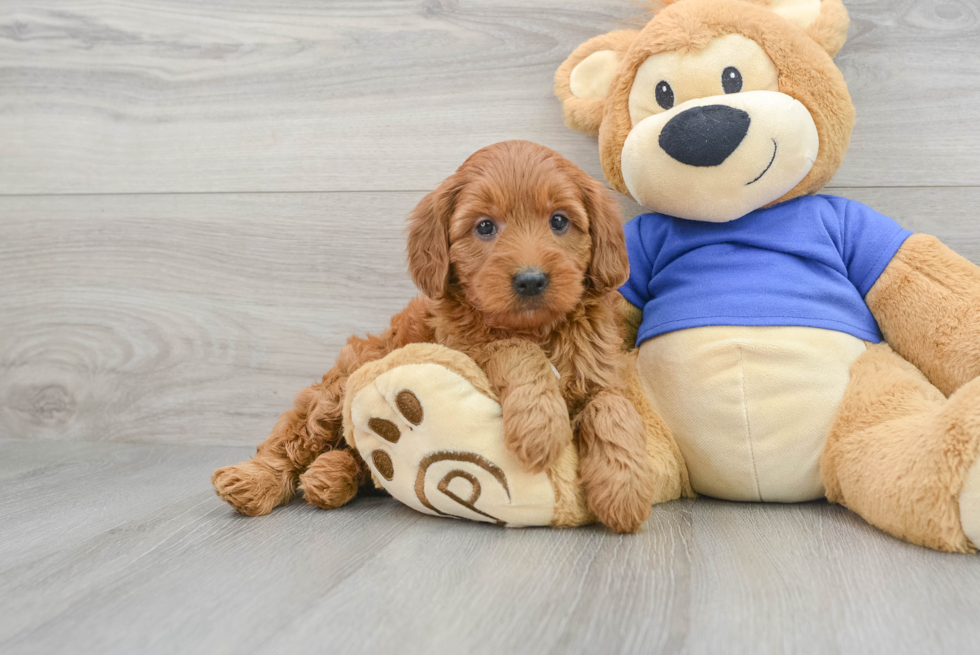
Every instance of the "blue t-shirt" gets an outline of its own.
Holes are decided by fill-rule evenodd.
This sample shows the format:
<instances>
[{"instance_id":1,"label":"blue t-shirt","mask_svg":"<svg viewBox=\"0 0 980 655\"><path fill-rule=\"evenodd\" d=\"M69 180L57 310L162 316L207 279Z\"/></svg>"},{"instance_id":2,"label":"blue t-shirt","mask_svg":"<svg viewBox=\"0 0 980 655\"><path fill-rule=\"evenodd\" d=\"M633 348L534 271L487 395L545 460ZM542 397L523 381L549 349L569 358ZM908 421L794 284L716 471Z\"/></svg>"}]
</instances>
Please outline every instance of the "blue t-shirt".
<instances>
[{"instance_id":1,"label":"blue t-shirt","mask_svg":"<svg viewBox=\"0 0 980 655\"><path fill-rule=\"evenodd\" d=\"M871 342L881 341L880 329L863 299L910 233L894 221L857 202L836 196L805 196L723 223L692 221L659 214L641 214L625 225L631 277L619 291L630 303L644 310L636 345L656 335L687 328L722 325L753 326L807 326L841 331Z\"/></svg>"}]
</instances>

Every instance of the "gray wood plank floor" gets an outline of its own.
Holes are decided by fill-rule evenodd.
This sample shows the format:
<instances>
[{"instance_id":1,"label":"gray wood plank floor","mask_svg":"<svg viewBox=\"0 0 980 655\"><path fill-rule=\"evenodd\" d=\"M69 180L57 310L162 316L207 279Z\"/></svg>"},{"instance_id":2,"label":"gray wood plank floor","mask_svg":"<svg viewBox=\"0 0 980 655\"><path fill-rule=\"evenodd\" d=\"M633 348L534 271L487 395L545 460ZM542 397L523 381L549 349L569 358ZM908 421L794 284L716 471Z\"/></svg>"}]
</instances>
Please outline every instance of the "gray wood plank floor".
<instances>
[{"instance_id":1,"label":"gray wood plank floor","mask_svg":"<svg viewBox=\"0 0 980 655\"><path fill-rule=\"evenodd\" d=\"M980 651L980 557L941 555L891 539L843 509L820 503L786 506L680 501L657 508L640 536L619 538L600 529L510 531L419 515L384 497L365 498L332 513L295 503L259 520L239 518L210 492L210 471L248 456L298 389L321 376L348 335L379 329L415 292L404 270L403 219L416 201L478 147L507 138L528 138L556 149L601 178L595 140L566 130L550 87L554 69L576 45L599 32L634 25L646 10L631 0L109 0L5 0L0 3L0 653L566 653L927 653ZM853 18L849 42L838 57L860 117L845 164L828 189L892 215L908 228L936 234L967 258L980 262L980 0L845 0ZM620 196L625 218L640 210Z\"/></svg>"},{"instance_id":2,"label":"gray wood plank floor","mask_svg":"<svg viewBox=\"0 0 980 655\"><path fill-rule=\"evenodd\" d=\"M40 448L36 441L0 440L0 526L0 653L733 653L899 653L974 652L980 636L980 567L974 557L939 554L882 535L846 510L821 503L793 505L735 504L709 500L677 501L657 508L639 536L614 536L594 527L562 531L543 529L511 530L420 515L389 498L365 498L329 513L297 502L259 519L242 518L215 499L206 478L213 467L247 456L249 448L66 442L58 448Z\"/></svg>"}]
</instances>

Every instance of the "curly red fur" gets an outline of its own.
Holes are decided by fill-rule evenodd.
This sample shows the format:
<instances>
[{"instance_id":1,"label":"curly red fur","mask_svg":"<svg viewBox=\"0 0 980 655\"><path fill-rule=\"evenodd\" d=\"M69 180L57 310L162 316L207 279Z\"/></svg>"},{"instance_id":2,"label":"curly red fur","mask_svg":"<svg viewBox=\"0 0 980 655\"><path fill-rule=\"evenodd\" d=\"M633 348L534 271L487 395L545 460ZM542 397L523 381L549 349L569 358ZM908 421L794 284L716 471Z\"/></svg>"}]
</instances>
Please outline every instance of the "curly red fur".
<instances>
[{"instance_id":1,"label":"curly red fur","mask_svg":"<svg viewBox=\"0 0 980 655\"><path fill-rule=\"evenodd\" d=\"M408 259L412 278L423 293L392 319L390 328L378 336L352 337L323 381L300 392L292 410L286 412L252 461L218 470L213 479L219 495L245 514L263 514L292 497L301 471L311 468L302 478L309 501L324 507L336 507L354 497L357 484L367 483L366 468L356 455L338 454L343 449L341 424L344 387L348 376L360 366L412 342L436 342L469 354L486 372L502 403L506 444L531 471L548 469L572 438L572 419L583 434L581 475L597 517L616 531L636 531L649 513L653 494L650 462L646 457L643 424L633 405L623 396L622 318L616 290L628 277L628 263L618 207L599 183L552 150L529 142L511 140L476 151L459 169L419 203L409 216ZM530 298L518 295L511 284L514 274L530 267L546 272L550 281L544 293ZM491 219L498 230L492 239L479 236L475 226ZM550 220L557 212L569 220L566 232L553 230ZM245 498L240 491L254 475L254 486Z\"/></svg>"}]
</instances>

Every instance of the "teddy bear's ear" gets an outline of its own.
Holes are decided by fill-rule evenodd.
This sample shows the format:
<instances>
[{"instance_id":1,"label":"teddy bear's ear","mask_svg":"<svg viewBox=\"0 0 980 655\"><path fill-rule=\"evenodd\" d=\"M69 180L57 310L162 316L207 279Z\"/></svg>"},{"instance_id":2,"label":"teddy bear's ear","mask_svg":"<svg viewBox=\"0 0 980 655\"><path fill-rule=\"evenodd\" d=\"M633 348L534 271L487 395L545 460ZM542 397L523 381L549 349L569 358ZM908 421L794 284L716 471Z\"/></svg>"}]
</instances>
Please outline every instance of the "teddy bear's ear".
<instances>
[{"instance_id":1,"label":"teddy bear's ear","mask_svg":"<svg viewBox=\"0 0 980 655\"><path fill-rule=\"evenodd\" d=\"M579 46L563 63L558 69L555 76L555 94L562 101L565 124L572 129L592 135L598 134L605 99L622 58L638 34L639 30L619 30L595 37Z\"/></svg>"},{"instance_id":2,"label":"teddy bear's ear","mask_svg":"<svg viewBox=\"0 0 980 655\"><path fill-rule=\"evenodd\" d=\"M849 16L841 0L752 0L768 7L774 12L801 28L833 57L845 43L849 24Z\"/></svg>"}]
</instances>

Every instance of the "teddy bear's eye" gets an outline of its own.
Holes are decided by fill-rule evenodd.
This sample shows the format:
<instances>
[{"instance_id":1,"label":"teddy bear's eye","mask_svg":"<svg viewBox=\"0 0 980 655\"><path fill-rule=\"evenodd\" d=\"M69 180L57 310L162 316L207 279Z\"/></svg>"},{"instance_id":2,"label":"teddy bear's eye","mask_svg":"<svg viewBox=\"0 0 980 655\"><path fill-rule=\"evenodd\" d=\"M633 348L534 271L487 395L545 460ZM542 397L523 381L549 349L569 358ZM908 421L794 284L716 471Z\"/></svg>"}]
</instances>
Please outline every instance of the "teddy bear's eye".
<instances>
[{"instance_id":1,"label":"teddy bear's eye","mask_svg":"<svg viewBox=\"0 0 980 655\"><path fill-rule=\"evenodd\" d=\"M674 104L674 93L670 85L665 81L661 81L656 85L655 97L657 102L663 109L668 110L672 108Z\"/></svg>"},{"instance_id":2,"label":"teddy bear's eye","mask_svg":"<svg viewBox=\"0 0 980 655\"><path fill-rule=\"evenodd\" d=\"M728 67L724 69L722 76L722 85L725 93L728 94L737 93L742 90L743 82L740 71L734 67Z\"/></svg>"}]
</instances>

